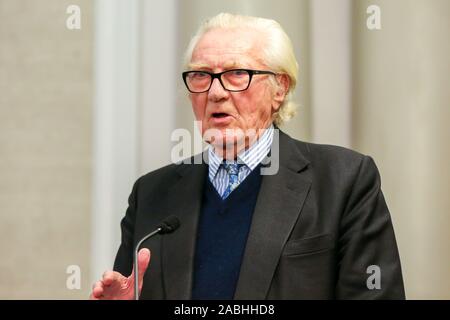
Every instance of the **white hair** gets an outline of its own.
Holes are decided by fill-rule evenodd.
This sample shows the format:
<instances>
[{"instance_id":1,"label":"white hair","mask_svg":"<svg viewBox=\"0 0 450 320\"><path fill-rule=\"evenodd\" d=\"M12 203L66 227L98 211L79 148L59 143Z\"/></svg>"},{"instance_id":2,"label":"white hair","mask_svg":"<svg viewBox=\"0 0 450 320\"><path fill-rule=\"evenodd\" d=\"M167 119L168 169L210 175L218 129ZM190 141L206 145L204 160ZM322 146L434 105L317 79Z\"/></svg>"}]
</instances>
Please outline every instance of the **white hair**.
<instances>
[{"instance_id":1,"label":"white hair","mask_svg":"<svg viewBox=\"0 0 450 320\"><path fill-rule=\"evenodd\" d=\"M296 105L291 100L297 82L298 70L298 64L296 59L291 41L279 23L274 20L257 17L238 15L227 13L221 13L203 22L195 35L191 40L184 55L183 67L187 68L192 58L193 51L201 37L209 31L213 29L224 29L247 28L254 29L266 35L266 43L262 58L265 64L274 72L285 74L290 78L290 85L286 96L278 111L274 115L273 121L278 127L294 116L296 112Z\"/></svg>"}]
</instances>

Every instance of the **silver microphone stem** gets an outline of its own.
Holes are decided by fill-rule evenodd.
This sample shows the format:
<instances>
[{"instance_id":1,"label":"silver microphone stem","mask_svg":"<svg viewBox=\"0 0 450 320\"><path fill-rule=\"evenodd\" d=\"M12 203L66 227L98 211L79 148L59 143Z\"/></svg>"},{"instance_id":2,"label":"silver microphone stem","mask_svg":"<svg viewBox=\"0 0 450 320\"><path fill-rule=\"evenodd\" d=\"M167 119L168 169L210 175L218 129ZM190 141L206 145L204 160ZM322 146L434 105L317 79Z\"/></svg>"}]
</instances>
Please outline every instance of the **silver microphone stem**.
<instances>
[{"instance_id":1,"label":"silver microphone stem","mask_svg":"<svg viewBox=\"0 0 450 320\"><path fill-rule=\"evenodd\" d=\"M159 228L149 234L143 238L139 241L135 248L134 257L134 294L135 300L139 300L139 285L138 281L139 279L138 274L139 270L138 265L138 255L139 249L143 242L154 235L160 232L162 229L160 226Z\"/></svg>"}]
</instances>

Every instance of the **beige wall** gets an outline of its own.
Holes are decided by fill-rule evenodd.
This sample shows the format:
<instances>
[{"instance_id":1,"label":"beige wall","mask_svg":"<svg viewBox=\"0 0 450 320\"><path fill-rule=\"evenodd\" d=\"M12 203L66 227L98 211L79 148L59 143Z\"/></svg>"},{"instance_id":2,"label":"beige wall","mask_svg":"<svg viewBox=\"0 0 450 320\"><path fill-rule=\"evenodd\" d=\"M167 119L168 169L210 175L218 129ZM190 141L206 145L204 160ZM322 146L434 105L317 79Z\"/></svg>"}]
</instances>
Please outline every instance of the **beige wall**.
<instances>
[{"instance_id":1,"label":"beige wall","mask_svg":"<svg viewBox=\"0 0 450 320\"><path fill-rule=\"evenodd\" d=\"M72 0L68 1L52 0L0 0L0 261L0 299L85 298L89 291L88 275L89 269L91 162L92 85L91 4L89 0ZM82 4L82 30L70 31L66 28L66 9L69 4ZM74 264L80 266L82 273L82 290L66 290L66 266Z\"/></svg>"},{"instance_id":2,"label":"beige wall","mask_svg":"<svg viewBox=\"0 0 450 320\"><path fill-rule=\"evenodd\" d=\"M357 149L373 156L381 172L383 189L393 218L402 260L407 296L412 299L434 298L450 300L450 196L450 171L448 167L450 160L450 89L450 44L449 40L450 20L450 1L446 0L388 0L378 1L354 0L354 52L353 66L354 70L353 131L353 145ZM371 4L379 4L382 14L382 31L370 31L365 28L365 9Z\"/></svg>"}]
</instances>

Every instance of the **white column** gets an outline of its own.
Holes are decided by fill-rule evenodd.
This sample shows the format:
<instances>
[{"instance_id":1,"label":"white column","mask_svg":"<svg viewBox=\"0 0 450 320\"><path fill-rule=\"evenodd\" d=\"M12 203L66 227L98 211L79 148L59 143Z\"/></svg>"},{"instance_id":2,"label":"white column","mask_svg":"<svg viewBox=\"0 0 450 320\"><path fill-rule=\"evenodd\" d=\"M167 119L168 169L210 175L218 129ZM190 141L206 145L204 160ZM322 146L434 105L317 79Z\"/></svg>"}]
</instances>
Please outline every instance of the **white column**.
<instances>
[{"instance_id":1,"label":"white column","mask_svg":"<svg viewBox=\"0 0 450 320\"><path fill-rule=\"evenodd\" d=\"M123 1L119 0L95 0L94 82L94 115L93 132L94 136L93 151L93 157L92 234L91 281L99 278L105 270L112 268L113 261L120 241L119 224L127 206L127 199L133 183L137 177L138 150L137 137L139 125L138 120L137 88L138 62L138 0Z\"/></svg>"},{"instance_id":2,"label":"white column","mask_svg":"<svg viewBox=\"0 0 450 320\"><path fill-rule=\"evenodd\" d=\"M178 15L177 4L176 0L166 0L164 1L142 1L141 17L140 58L141 63L140 72L140 114L139 118L140 130L139 144L140 148L139 170L141 174L151 171L168 164L170 160L171 143L170 138L175 125L175 115L177 111L176 97L178 92L177 83L182 81L177 68L180 58L177 54L178 33L177 28Z\"/></svg>"}]
</instances>

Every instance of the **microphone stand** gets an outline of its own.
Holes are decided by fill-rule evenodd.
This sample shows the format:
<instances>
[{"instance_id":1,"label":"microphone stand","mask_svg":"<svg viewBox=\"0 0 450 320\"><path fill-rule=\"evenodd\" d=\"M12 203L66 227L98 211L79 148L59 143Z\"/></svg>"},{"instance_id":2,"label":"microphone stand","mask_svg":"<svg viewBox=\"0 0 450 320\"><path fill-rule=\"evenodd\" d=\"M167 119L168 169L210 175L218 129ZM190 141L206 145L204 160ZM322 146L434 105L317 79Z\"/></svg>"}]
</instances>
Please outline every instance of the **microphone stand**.
<instances>
[{"instance_id":1,"label":"microphone stand","mask_svg":"<svg viewBox=\"0 0 450 320\"><path fill-rule=\"evenodd\" d=\"M140 240L138 244L136 246L134 256L134 294L135 300L139 300L139 285L138 281L139 279L138 274L139 270L138 265L138 252L140 247L144 241L153 236L159 233L162 229L161 226L154 231L149 234Z\"/></svg>"}]
</instances>

